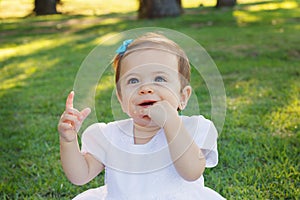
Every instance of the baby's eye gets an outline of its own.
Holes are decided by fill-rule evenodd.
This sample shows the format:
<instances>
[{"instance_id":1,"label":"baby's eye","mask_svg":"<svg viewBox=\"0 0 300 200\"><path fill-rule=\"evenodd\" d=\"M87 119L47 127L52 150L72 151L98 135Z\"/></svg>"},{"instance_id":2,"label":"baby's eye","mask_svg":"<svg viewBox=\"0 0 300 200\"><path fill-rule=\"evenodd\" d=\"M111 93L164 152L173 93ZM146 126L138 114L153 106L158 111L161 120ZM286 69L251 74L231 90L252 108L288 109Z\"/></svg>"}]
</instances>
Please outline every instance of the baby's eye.
<instances>
[{"instance_id":1,"label":"baby's eye","mask_svg":"<svg viewBox=\"0 0 300 200\"><path fill-rule=\"evenodd\" d=\"M156 76L158 77L155 77L155 82L166 82L166 79L160 76Z\"/></svg>"},{"instance_id":2,"label":"baby's eye","mask_svg":"<svg viewBox=\"0 0 300 200\"><path fill-rule=\"evenodd\" d=\"M132 78L128 80L128 84L135 84L139 82L140 81L136 78Z\"/></svg>"}]
</instances>

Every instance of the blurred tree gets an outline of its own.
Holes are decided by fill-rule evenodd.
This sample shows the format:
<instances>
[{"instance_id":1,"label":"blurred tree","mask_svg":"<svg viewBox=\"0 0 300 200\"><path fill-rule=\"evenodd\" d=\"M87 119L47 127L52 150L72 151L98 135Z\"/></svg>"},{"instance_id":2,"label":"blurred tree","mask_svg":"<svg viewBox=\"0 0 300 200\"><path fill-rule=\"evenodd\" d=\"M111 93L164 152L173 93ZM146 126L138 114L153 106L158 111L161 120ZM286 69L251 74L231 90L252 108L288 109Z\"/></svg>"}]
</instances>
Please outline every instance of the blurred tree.
<instances>
[{"instance_id":1,"label":"blurred tree","mask_svg":"<svg viewBox=\"0 0 300 200\"><path fill-rule=\"evenodd\" d=\"M139 4L138 17L141 18L156 18L172 16L178 16L183 12L181 0L139 0Z\"/></svg>"},{"instance_id":2,"label":"blurred tree","mask_svg":"<svg viewBox=\"0 0 300 200\"><path fill-rule=\"evenodd\" d=\"M34 11L36 14L37 15L41 15L56 14L58 13L56 9L56 5L61 1L59 0L35 0L34 3Z\"/></svg>"},{"instance_id":3,"label":"blurred tree","mask_svg":"<svg viewBox=\"0 0 300 200\"><path fill-rule=\"evenodd\" d=\"M232 7L236 5L236 0L217 0L216 8L217 6L217 8L224 7Z\"/></svg>"}]
</instances>

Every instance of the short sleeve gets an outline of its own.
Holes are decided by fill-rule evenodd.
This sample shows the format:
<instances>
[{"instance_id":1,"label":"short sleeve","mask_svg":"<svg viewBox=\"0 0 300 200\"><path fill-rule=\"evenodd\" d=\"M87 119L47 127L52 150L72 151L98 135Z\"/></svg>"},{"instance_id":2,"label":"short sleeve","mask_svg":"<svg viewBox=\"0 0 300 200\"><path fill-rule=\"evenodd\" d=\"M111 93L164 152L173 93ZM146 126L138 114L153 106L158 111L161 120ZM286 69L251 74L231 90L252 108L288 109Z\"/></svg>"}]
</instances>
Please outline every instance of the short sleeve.
<instances>
[{"instance_id":1,"label":"short sleeve","mask_svg":"<svg viewBox=\"0 0 300 200\"><path fill-rule=\"evenodd\" d=\"M106 141L105 140L103 133L103 129L107 126L106 125L105 123L95 123L88 127L83 133L81 141L82 141L81 152L83 153L87 153L91 154L99 161L104 164L105 158L105 153L104 148L105 150L105 143L102 141Z\"/></svg>"},{"instance_id":2,"label":"short sleeve","mask_svg":"<svg viewBox=\"0 0 300 200\"><path fill-rule=\"evenodd\" d=\"M202 151L205 156L206 160L206 167L211 168L211 167L215 167L218 163L217 139L218 135L217 130L214 125L212 121L206 119L202 116L194 116L190 117L186 117L184 120L187 129L193 138L195 142L199 147Z\"/></svg>"}]
</instances>

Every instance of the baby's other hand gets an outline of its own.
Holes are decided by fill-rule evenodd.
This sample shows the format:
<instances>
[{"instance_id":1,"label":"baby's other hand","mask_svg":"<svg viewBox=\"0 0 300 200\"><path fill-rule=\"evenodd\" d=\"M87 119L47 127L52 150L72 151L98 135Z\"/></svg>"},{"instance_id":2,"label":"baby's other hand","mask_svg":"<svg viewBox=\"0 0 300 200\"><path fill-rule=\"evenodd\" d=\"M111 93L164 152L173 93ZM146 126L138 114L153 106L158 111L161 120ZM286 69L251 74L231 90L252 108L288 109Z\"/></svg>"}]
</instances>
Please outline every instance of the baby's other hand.
<instances>
[{"instance_id":1,"label":"baby's other hand","mask_svg":"<svg viewBox=\"0 0 300 200\"><path fill-rule=\"evenodd\" d=\"M161 127L164 127L166 123L170 122L171 123L172 123L172 119L174 119L174 117L178 116L177 110L173 108L170 103L164 100L162 101L156 102L153 106L149 107L147 113L148 115L154 123Z\"/></svg>"},{"instance_id":2,"label":"baby's other hand","mask_svg":"<svg viewBox=\"0 0 300 200\"><path fill-rule=\"evenodd\" d=\"M74 92L72 91L68 96L66 102L66 108L61 117L58 124L58 132L59 132L62 139L67 142L71 142L75 140L77 137L77 133L79 130L83 122L91 112L90 108L86 108L81 111L76 110L78 109L73 108Z\"/></svg>"}]
</instances>

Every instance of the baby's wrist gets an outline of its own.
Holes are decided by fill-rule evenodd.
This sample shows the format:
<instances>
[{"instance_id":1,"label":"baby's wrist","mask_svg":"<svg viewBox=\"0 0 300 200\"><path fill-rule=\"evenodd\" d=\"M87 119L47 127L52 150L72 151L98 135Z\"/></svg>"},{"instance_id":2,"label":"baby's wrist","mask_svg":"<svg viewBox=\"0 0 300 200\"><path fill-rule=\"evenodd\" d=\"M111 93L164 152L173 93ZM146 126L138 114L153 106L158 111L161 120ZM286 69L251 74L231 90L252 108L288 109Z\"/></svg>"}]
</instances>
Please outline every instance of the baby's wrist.
<instances>
[{"instance_id":1,"label":"baby's wrist","mask_svg":"<svg viewBox=\"0 0 300 200\"><path fill-rule=\"evenodd\" d=\"M70 143L77 142L77 137L74 137L74 139L69 139L61 135L60 136L60 143Z\"/></svg>"},{"instance_id":2,"label":"baby's wrist","mask_svg":"<svg viewBox=\"0 0 300 200\"><path fill-rule=\"evenodd\" d=\"M169 116L166 120L164 127L165 128L173 128L179 126L180 126L181 122L181 119L179 115L175 115L173 116Z\"/></svg>"}]
</instances>

